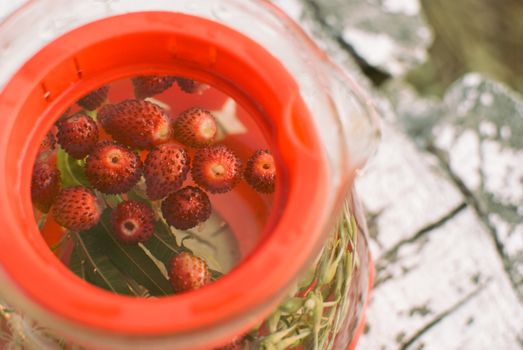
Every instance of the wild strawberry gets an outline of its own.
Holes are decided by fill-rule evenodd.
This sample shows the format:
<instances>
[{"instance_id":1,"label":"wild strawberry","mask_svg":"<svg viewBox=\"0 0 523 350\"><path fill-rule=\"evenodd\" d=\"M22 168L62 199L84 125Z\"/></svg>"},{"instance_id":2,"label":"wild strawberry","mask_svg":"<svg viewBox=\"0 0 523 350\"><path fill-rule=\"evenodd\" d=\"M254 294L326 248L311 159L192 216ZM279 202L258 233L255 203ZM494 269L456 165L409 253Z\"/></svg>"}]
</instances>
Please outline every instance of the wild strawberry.
<instances>
[{"instance_id":1,"label":"wild strawberry","mask_svg":"<svg viewBox=\"0 0 523 350\"><path fill-rule=\"evenodd\" d=\"M195 93L199 93L206 89L207 87L206 85L195 81L194 80L178 77L176 81L181 90L187 93L191 94Z\"/></svg>"},{"instance_id":2,"label":"wild strawberry","mask_svg":"<svg viewBox=\"0 0 523 350\"><path fill-rule=\"evenodd\" d=\"M107 99L109 88L108 86L104 86L100 88L95 90L94 90L77 101L77 104L81 107L89 111L93 111L99 108Z\"/></svg>"},{"instance_id":3,"label":"wild strawberry","mask_svg":"<svg viewBox=\"0 0 523 350\"><path fill-rule=\"evenodd\" d=\"M275 189L275 184L276 170L273 155L267 150L257 150L252 157L248 160L244 174L245 179L256 191L264 193L273 193Z\"/></svg>"},{"instance_id":4,"label":"wild strawberry","mask_svg":"<svg viewBox=\"0 0 523 350\"><path fill-rule=\"evenodd\" d=\"M32 174L31 191L32 200L35 207L42 212L47 213L52 205L61 188L61 176L60 172L55 166L43 161L36 161Z\"/></svg>"},{"instance_id":5,"label":"wild strawberry","mask_svg":"<svg viewBox=\"0 0 523 350\"><path fill-rule=\"evenodd\" d=\"M151 208L145 203L138 201L131 200L122 202L118 205L116 209L111 212L111 221L112 229L117 239L123 243L132 244L146 241L153 235L154 225L154 214Z\"/></svg>"},{"instance_id":6,"label":"wild strawberry","mask_svg":"<svg viewBox=\"0 0 523 350\"><path fill-rule=\"evenodd\" d=\"M158 200L167 196L181 187L188 174L190 161L187 152L182 148L174 144L165 144L159 146L151 151L148 155L144 163L144 174L146 185L146 193L151 200Z\"/></svg>"},{"instance_id":7,"label":"wild strawberry","mask_svg":"<svg viewBox=\"0 0 523 350\"><path fill-rule=\"evenodd\" d=\"M171 259L169 266L169 275L171 284L175 292L185 292L198 289L210 283L211 281L211 276L206 263L204 260L187 252L182 252Z\"/></svg>"},{"instance_id":8,"label":"wild strawberry","mask_svg":"<svg viewBox=\"0 0 523 350\"><path fill-rule=\"evenodd\" d=\"M88 155L98 140L99 135L97 126L95 121L86 114L82 112L80 112L60 120L58 123L58 131L57 135L58 141L62 148L74 158L77 159L82 159Z\"/></svg>"},{"instance_id":9,"label":"wild strawberry","mask_svg":"<svg viewBox=\"0 0 523 350\"><path fill-rule=\"evenodd\" d=\"M104 193L111 194L117 194L127 192L137 183L141 176L142 172L142 162L137 154L122 146L109 141L101 141L96 145L86 161L85 169L85 173L89 181L95 188Z\"/></svg>"},{"instance_id":10,"label":"wild strawberry","mask_svg":"<svg viewBox=\"0 0 523 350\"><path fill-rule=\"evenodd\" d=\"M41 143L38 152L37 161L44 161L55 151L56 145L56 140L55 133L51 129L46 135L42 142Z\"/></svg>"},{"instance_id":11,"label":"wild strawberry","mask_svg":"<svg viewBox=\"0 0 523 350\"><path fill-rule=\"evenodd\" d=\"M154 146L165 143L169 140L172 135L171 124L169 118L160 107L148 101L136 100L127 100L115 105L106 105L99 110L98 115L98 119L106 131L118 142L132 148L145 149L152 149Z\"/></svg>"},{"instance_id":12,"label":"wild strawberry","mask_svg":"<svg viewBox=\"0 0 523 350\"><path fill-rule=\"evenodd\" d=\"M52 209L52 213L56 221L62 226L73 231L84 231L89 229L98 224L102 211L102 209L96 197L91 190L81 186L67 187L61 191L56 198Z\"/></svg>"},{"instance_id":13,"label":"wild strawberry","mask_svg":"<svg viewBox=\"0 0 523 350\"><path fill-rule=\"evenodd\" d=\"M235 155L233 151L223 145L216 145L198 150L195 155L191 172L192 177L195 182L206 190L212 193L224 193L229 191L238 183L241 178L241 169L242 165L240 159Z\"/></svg>"},{"instance_id":14,"label":"wild strawberry","mask_svg":"<svg viewBox=\"0 0 523 350\"><path fill-rule=\"evenodd\" d=\"M132 79L132 83L134 87L135 95L137 99L142 99L154 96L163 92L168 89L172 86L176 79L175 77L169 76L141 76Z\"/></svg>"},{"instance_id":15,"label":"wild strawberry","mask_svg":"<svg viewBox=\"0 0 523 350\"><path fill-rule=\"evenodd\" d=\"M205 221L210 217L212 209L210 200L206 193L197 187L188 186L177 191L169 195L162 203L162 214L168 224L180 230L187 230Z\"/></svg>"},{"instance_id":16,"label":"wild strawberry","mask_svg":"<svg viewBox=\"0 0 523 350\"><path fill-rule=\"evenodd\" d=\"M208 111L200 108L192 108L180 114L174 123L173 129L176 140L187 146L197 148L205 147L213 143L215 140L217 132L217 125L216 120L212 114Z\"/></svg>"},{"instance_id":17,"label":"wild strawberry","mask_svg":"<svg viewBox=\"0 0 523 350\"><path fill-rule=\"evenodd\" d=\"M55 150L56 144L56 139L54 134L52 130L50 130L46 135L41 144L40 143L39 153L42 153Z\"/></svg>"}]
</instances>

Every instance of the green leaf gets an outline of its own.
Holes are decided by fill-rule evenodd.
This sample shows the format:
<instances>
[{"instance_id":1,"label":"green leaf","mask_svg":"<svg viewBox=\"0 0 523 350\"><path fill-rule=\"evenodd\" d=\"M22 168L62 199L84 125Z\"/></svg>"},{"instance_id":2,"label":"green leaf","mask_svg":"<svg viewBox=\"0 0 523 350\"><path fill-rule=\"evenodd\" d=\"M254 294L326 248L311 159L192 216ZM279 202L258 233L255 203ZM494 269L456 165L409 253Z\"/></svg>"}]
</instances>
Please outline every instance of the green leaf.
<instances>
[{"instance_id":1,"label":"green leaf","mask_svg":"<svg viewBox=\"0 0 523 350\"><path fill-rule=\"evenodd\" d=\"M102 196L105 202L108 207L113 208L117 207L123 200L121 196L122 195L117 195L103 194Z\"/></svg>"},{"instance_id":2,"label":"green leaf","mask_svg":"<svg viewBox=\"0 0 523 350\"><path fill-rule=\"evenodd\" d=\"M96 110L92 111L84 110L85 113L89 116L96 121L97 121L97 112Z\"/></svg>"},{"instance_id":3,"label":"green leaf","mask_svg":"<svg viewBox=\"0 0 523 350\"><path fill-rule=\"evenodd\" d=\"M215 281L222 277L224 274L222 272L209 268L209 273L210 271L212 281Z\"/></svg>"},{"instance_id":4,"label":"green leaf","mask_svg":"<svg viewBox=\"0 0 523 350\"><path fill-rule=\"evenodd\" d=\"M133 295L133 293L126 282L126 277L111 263L98 243L98 239L89 233L91 232L77 233L72 232L71 235L75 242L75 248L71 256L69 266L71 270L81 278L99 287L113 292L122 294Z\"/></svg>"},{"instance_id":5,"label":"green leaf","mask_svg":"<svg viewBox=\"0 0 523 350\"><path fill-rule=\"evenodd\" d=\"M180 247L177 242L175 237L169 226L161 220L158 220L155 224L155 228L153 236L147 241L143 243L144 247L157 259L163 263L168 268L171 259L177 254L185 251L194 254L191 250L186 247ZM223 276L223 273L209 268L212 280L214 281Z\"/></svg>"},{"instance_id":6,"label":"green leaf","mask_svg":"<svg viewBox=\"0 0 523 350\"><path fill-rule=\"evenodd\" d=\"M47 214L44 213L38 221L37 226L41 232L46 223L47 219Z\"/></svg>"},{"instance_id":7,"label":"green leaf","mask_svg":"<svg viewBox=\"0 0 523 350\"><path fill-rule=\"evenodd\" d=\"M76 186L80 185L83 186L90 187L90 184L85 175L84 168L78 163L80 162L71 157L60 147L57 153L57 166L61 174L62 182L64 187Z\"/></svg>"},{"instance_id":8,"label":"green leaf","mask_svg":"<svg viewBox=\"0 0 523 350\"><path fill-rule=\"evenodd\" d=\"M296 297L289 297L279 306L279 310L286 313L296 313L299 309L303 307L305 300L304 298Z\"/></svg>"},{"instance_id":9,"label":"green leaf","mask_svg":"<svg viewBox=\"0 0 523 350\"><path fill-rule=\"evenodd\" d=\"M264 333L257 330L251 331L249 340L251 348L275 349L299 348L310 349L332 349L336 336L345 324L351 305L349 295L353 270L357 260L357 255L353 250L349 250L349 246L356 247L357 231L357 223L351 213L350 208L346 206L343 215L340 219L336 228L325 243L323 251L311 270L313 274L304 275L304 280L298 283L298 291L289 295L272 315L258 329L266 329L269 333ZM289 334L288 329L295 330ZM303 297L306 292L307 298Z\"/></svg>"},{"instance_id":10,"label":"green leaf","mask_svg":"<svg viewBox=\"0 0 523 350\"><path fill-rule=\"evenodd\" d=\"M146 196L139 188L140 182L134 187L134 188L129 191L128 191L127 195L129 200L135 200L145 202L149 202Z\"/></svg>"},{"instance_id":11,"label":"green leaf","mask_svg":"<svg viewBox=\"0 0 523 350\"><path fill-rule=\"evenodd\" d=\"M87 280L86 272L85 267L85 261L81 256L80 249L79 249L75 247L75 248L72 253L70 258L69 265L70 270L83 280Z\"/></svg>"},{"instance_id":12,"label":"green leaf","mask_svg":"<svg viewBox=\"0 0 523 350\"><path fill-rule=\"evenodd\" d=\"M99 225L85 233L95 236L100 247L103 247L106 254L115 266L148 290L152 296L158 296L167 295L172 293L172 288L169 282L152 259L146 253L139 245L125 245L116 240L109 227L109 220L110 210L106 210L103 214Z\"/></svg>"},{"instance_id":13,"label":"green leaf","mask_svg":"<svg viewBox=\"0 0 523 350\"><path fill-rule=\"evenodd\" d=\"M169 265L169 263L173 256L183 251L187 250L179 247L174 236L167 225L161 221L157 221L155 224L154 233L152 237L147 241L143 243L143 244L152 255L167 266Z\"/></svg>"},{"instance_id":14,"label":"green leaf","mask_svg":"<svg viewBox=\"0 0 523 350\"><path fill-rule=\"evenodd\" d=\"M164 264L166 268L169 266L170 261L174 255L184 251L194 254L192 250L183 245L179 246L174 233L166 222L161 219L155 223L154 235L147 241L143 245L153 256ZM130 199L141 201L146 201L144 196L136 187L127 193ZM213 282L223 276L223 273L214 269L209 268ZM191 233L187 231L176 231L185 233L186 235ZM200 254L196 254L196 255L201 257ZM188 238L184 235L184 239Z\"/></svg>"}]
</instances>

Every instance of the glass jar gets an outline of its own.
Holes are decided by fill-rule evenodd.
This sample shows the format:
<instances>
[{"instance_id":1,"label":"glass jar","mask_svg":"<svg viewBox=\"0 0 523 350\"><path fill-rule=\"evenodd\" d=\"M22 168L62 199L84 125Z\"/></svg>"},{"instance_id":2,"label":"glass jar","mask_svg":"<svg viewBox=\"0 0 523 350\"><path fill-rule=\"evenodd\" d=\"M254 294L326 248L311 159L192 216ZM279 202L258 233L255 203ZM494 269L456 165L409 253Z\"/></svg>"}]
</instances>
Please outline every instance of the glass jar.
<instances>
[{"instance_id":1,"label":"glass jar","mask_svg":"<svg viewBox=\"0 0 523 350\"><path fill-rule=\"evenodd\" d=\"M353 349L363 326L363 313L372 281L373 265L369 255L365 222L352 186L356 174L376 148L379 131L375 111L356 86L291 20L269 2L256 0L147 0L89 0L73 2L62 0L36 0L27 2L0 25L0 106L2 127L0 131L0 225L0 268L1 297L10 305L60 337L90 349L213 349L237 339L235 347L250 349ZM242 244L241 261L217 281L193 292L159 298L131 297L110 293L80 280L53 254L35 222L30 190L32 171L42 140L61 115L81 97L107 83L142 75L182 76L202 82L232 98L249 117L242 121L258 129L274 154L278 173L276 191L262 226L250 230L255 220L247 220L254 196L231 196L240 202L232 211L230 201L218 200L216 209L233 230L233 237Z\"/></svg>"}]
</instances>

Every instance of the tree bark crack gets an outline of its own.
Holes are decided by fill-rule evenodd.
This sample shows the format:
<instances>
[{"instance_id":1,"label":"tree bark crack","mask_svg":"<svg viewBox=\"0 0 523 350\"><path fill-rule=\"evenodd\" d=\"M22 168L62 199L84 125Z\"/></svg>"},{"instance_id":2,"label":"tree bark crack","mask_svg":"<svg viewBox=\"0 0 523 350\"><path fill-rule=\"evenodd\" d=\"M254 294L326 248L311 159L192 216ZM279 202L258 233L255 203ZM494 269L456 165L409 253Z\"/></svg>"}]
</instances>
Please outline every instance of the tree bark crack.
<instances>
[{"instance_id":1,"label":"tree bark crack","mask_svg":"<svg viewBox=\"0 0 523 350\"><path fill-rule=\"evenodd\" d=\"M395 261L398 252L401 247L407 244L413 243L417 241L429 233L451 220L468 206L466 202L463 202L453 209L448 213L434 222L430 223L419 230L412 236L408 238L402 240L397 243L391 248L382 254L381 258L377 261L376 268L378 272L383 270L385 265L389 264L391 262ZM378 277L373 287L376 288L391 278L390 276L381 279Z\"/></svg>"},{"instance_id":2,"label":"tree bark crack","mask_svg":"<svg viewBox=\"0 0 523 350\"><path fill-rule=\"evenodd\" d=\"M484 283L468 294L462 299L453 305L448 309L439 314L433 319L410 337L401 343L398 350L407 350L411 346L426 333L432 328L442 321L448 316L455 312L465 305L475 297L490 283L490 279Z\"/></svg>"},{"instance_id":3,"label":"tree bark crack","mask_svg":"<svg viewBox=\"0 0 523 350\"><path fill-rule=\"evenodd\" d=\"M504 270L521 304L523 304L523 293L519 292L519 283L515 279L511 272L512 268L512 263L505 251L504 243L499 238L497 230L488 220L488 213L484 211L475 195L467 186L463 181L450 167L448 159L444 152L432 144L428 144L426 150L437 158L442 168L446 172L450 179L462 193L466 199L467 203L471 205L480 219L487 229L495 245L496 251L502 262Z\"/></svg>"},{"instance_id":4,"label":"tree bark crack","mask_svg":"<svg viewBox=\"0 0 523 350\"><path fill-rule=\"evenodd\" d=\"M302 2L311 14L315 22L319 23L324 32L335 41L340 48L348 53L353 58L364 74L377 88L391 78L391 75L370 64L362 57L357 53L353 46L346 42L341 35L334 30L327 22L320 6L313 0L303 0Z\"/></svg>"}]
</instances>

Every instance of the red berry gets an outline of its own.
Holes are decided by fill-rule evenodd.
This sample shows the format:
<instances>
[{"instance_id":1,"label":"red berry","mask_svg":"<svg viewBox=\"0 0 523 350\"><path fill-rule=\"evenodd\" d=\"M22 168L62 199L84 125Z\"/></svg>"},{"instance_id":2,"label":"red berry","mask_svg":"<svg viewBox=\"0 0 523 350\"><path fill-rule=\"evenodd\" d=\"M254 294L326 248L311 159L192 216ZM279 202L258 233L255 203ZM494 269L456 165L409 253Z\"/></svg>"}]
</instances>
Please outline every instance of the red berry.
<instances>
[{"instance_id":1,"label":"red berry","mask_svg":"<svg viewBox=\"0 0 523 350\"><path fill-rule=\"evenodd\" d=\"M147 101L137 100L127 100L115 105L106 105L98 112L98 118L105 130L118 142L132 148L145 149L152 149L154 146L165 143L171 138L172 133L170 120L163 110L163 109L156 105Z\"/></svg>"},{"instance_id":2,"label":"red berry","mask_svg":"<svg viewBox=\"0 0 523 350\"><path fill-rule=\"evenodd\" d=\"M104 86L100 88L95 90L94 90L77 101L77 104L81 107L87 110L92 111L98 109L107 99L109 88L108 86Z\"/></svg>"},{"instance_id":3,"label":"red berry","mask_svg":"<svg viewBox=\"0 0 523 350\"><path fill-rule=\"evenodd\" d=\"M175 292L184 292L198 289L210 283L211 281L211 276L206 263L204 260L187 252L182 252L171 259L169 266L169 275L171 284Z\"/></svg>"},{"instance_id":4,"label":"red berry","mask_svg":"<svg viewBox=\"0 0 523 350\"><path fill-rule=\"evenodd\" d=\"M104 193L111 194L115 194L124 193L130 190L140 179L142 172L142 162L137 154L122 146L108 141L101 141L95 147L87 159L85 167L85 173L89 181L95 188Z\"/></svg>"},{"instance_id":5,"label":"red berry","mask_svg":"<svg viewBox=\"0 0 523 350\"><path fill-rule=\"evenodd\" d=\"M273 193L275 189L275 184L276 170L273 155L267 150L257 150L254 154L248 161L244 174L245 179L256 191L264 193Z\"/></svg>"},{"instance_id":6,"label":"red berry","mask_svg":"<svg viewBox=\"0 0 523 350\"><path fill-rule=\"evenodd\" d=\"M224 193L229 191L238 183L241 178L241 169L242 165L240 159L235 155L233 151L223 145L216 145L210 147L198 150L194 157L193 166L191 171L192 177L195 182L206 190L212 193Z\"/></svg>"},{"instance_id":7,"label":"red berry","mask_svg":"<svg viewBox=\"0 0 523 350\"><path fill-rule=\"evenodd\" d=\"M216 137L217 131L218 130L216 120L212 114L208 111L200 108L192 108L180 114L174 123L174 136L176 140L185 145L190 147L199 148L208 146L214 142Z\"/></svg>"},{"instance_id":8,"label":"red berry","mask_svg":"<svg viewBox=\"0 0 523 350\"><path fill-rule=\"evenodd\" d=\"M188 174L190 161L187 152L182 148L174 144L165 144L159 146L151 151L148 155L144 163L144 175L146 183L146 193L151 200L158 200L167 196L181 187Z\"/></svg>"},{"instance_id":9,"label":"red berry","mask_svg":"<svg viewBox=\"0 0 523 350\"><path fill-rule=\"evenodd\" d=\"M154 96L163 92L168 89L172 86L176 79L175 77L167 76L141 76L132 79L132 83L134 87L135 95L137 99L142 99Z\"/></svg>"},{"instance_id":10,"label":"red berry","mask_svg":"<svg viewBox=\"0 0 523 350\"><path fill-rule=\"evenodd\" d=\"M89 229L98 224L102 211L102 209L96 197L91 190L81 186L64 188L58 195L53 206L52 211L55 220L62 226L73 231L84 231Z\"/></svg>"},{"instance_id":11,"label":"red berry","mask_svg":"<svg viewBox=\"0 0 523 350\"><path fill-rule=\"evenodd\" d=\"M45 161L55 150L56 146L56 139L55 134L51 129L46 135L42 142L41 143L38 152L37 160L41 161Z\"/></svg>"},{"instance_id":12,"label":"red berry","mask_svg":"<svg viewBox=\"0 0 523 350\"><path fill-rule=\"evenodd\" d=\"M121 202L111 214L111 223L113 231L117 239L123 243L132 244L146 241L153 235L154 225L154 214L151 208L147 204L137 201L131 200L122 202Z\"/></svg>"},{"instance_id":13,"label":"red berry","mask_svg":"<svg viewBox=\"0 0 523 350\"><path fill-rule=\"evenodd\" d=\"M188 186L177 191L168 196L162 203L162 214L168 224L180 230L187 230L205 221L210 217L212 209L210 200L206 193L197 187Z\"/></svg>"},{"instance_id":14,"label":"red berry","mask_svg":"<svg viewBox=\"0 0 523 350\"><path fill-rule=\"evenodd\" d=\"M44 139L40 145L39 152L40 153L48 152L54 150L56 146L56 139L54 133L50 130L46 135Z\"/></svg>"},{"instance_id":15,"label":"red berry","mask_svg":"<svg viewBox=\"0 0 523 350\"><path fill-rule=\"evenodd\" d=\"M197 93L201 92L206 89L207 85L194 81L194 80L178 77L176 81L181 90L185 92L190 94Z\"/></svg>"},{"instance_id":16,"label":"red berry","mask_svg":"<svg viewBox=\"0 0 523 350\"><path fill-rule=\"evenodd\" d=\"M80 112L69 117L62 119L58 122L58 131L57 135L58 141L62 148L74 158L77 159L82 159L88 155L98 140L99 135L97 126L95 121L83 112Z\"/></svg>"},{"instance_id":17,"label":"red berry","mask_svg":"<svg viewBox=\"0 0 523 350\"><path fill-rule=\"evenodd\" d=\"M47 213L52 205L61 188L61 176L60 172L55 166L43 161L37 161L33 170L31 186L31 194L33 203L36 208L42 212Z\"/></svg>"}]
</instances>

